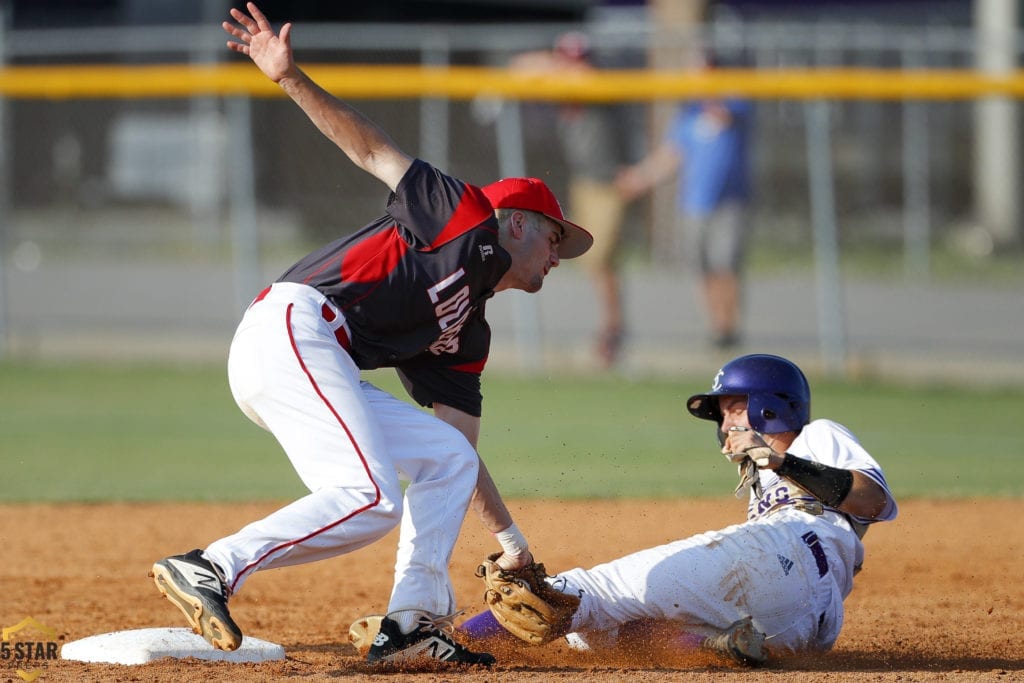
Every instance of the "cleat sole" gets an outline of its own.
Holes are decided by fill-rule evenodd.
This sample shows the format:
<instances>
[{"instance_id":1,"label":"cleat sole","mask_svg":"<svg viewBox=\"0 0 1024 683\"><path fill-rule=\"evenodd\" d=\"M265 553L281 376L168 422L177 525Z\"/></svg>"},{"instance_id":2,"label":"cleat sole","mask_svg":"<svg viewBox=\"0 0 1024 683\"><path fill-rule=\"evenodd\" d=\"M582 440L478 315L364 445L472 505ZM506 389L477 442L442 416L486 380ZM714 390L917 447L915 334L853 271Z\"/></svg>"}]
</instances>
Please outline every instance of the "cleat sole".
<instances>
[{"instance_id":1,"label":"cleat sole","mask_svg":"<svg viewBox=\"0 0 1024 683\"><path fill-rule=\"evenodd\" d=\"M214 615L207 614L200 599L179 589L166 569L158 565L154 565L153 570L149 573L161 595L178 608L186 618L194 633L201 636L216 649L224 651L233 651L241 645L242 636L225 627L222 621Z\"/></svg>"}]
</instances>

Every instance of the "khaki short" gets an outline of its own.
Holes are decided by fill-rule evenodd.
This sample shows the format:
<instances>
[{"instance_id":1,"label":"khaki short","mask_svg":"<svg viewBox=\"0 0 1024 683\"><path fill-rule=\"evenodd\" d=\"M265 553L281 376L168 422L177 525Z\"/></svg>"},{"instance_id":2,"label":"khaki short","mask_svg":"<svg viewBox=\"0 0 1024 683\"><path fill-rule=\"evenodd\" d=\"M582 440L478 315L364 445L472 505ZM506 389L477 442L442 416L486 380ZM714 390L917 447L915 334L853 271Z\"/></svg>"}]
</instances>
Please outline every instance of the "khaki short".
<instances>
[{"instance_id":1,"label":"khaki short","mask_svg":"<svg viewBox=\"0 0 1024 683\"><path fill-rule=\"evenodd\" d=\"M608 267L616 261L626 207L626 202L621 199L613 183L584 178L574 178L569 184L570 212L568 219L588 230L594 237L593 247L578 259L586 268Z\"/></svg>"},{"instance_id":2,"label":"khaki short","mask_svg":"<svg viewBox=\"0 0 1024 683\"><path fill-rule=\"evenodd\" d=\"M750 214L746 205L736 202L726 202L708 215L696 217L680 217L682 243L681 256L695 269L702 274L717 273L728 273L739 274L742 268L749 229Z\"/></svg>"}]
</instances>

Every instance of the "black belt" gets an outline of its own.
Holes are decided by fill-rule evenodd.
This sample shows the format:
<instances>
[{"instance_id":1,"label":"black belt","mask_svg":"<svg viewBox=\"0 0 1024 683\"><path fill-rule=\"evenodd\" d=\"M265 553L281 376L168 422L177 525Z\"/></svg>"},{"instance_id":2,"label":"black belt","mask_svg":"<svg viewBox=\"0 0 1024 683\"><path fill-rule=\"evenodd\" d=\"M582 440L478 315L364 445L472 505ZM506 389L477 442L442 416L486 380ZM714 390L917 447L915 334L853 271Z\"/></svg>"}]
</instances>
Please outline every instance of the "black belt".
<instances>
[{"instance_id":1,"label":"black belt","mask_svg":"<svg viewBox=\"0 0 1024 683\"><path fill-rule=\"evenodd\" d=\"M812 554L816 562L819 574L819 577L823 577L828 571L829 567L827 559L818 536L813 531L809 531L800 537L808 547Z\"/></svg>"}]
</instances>

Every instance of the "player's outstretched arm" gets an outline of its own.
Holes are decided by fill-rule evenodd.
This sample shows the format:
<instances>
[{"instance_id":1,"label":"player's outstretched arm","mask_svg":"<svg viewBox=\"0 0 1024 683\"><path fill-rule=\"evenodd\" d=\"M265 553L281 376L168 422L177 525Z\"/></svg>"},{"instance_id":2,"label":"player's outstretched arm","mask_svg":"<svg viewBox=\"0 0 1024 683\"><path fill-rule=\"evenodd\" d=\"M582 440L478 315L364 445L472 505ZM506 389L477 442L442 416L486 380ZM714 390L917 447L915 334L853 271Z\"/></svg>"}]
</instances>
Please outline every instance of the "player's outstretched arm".
<instances>
[{"instance_id":1,"label":"player's outstretched arm","mask_svg":"<svg viewBox=\"0 0 1024 683\"><path fill-rule=\"evenodd\" d=\"M533 557L529 550L527 541L516 525L482 459L479 463L477 484L470 505L471 509L476 513L484 527L493 534L503 548L503 552L495 562L504 569L514 569L526 566L533 562ZM480 418L435 401L433 407L436 416L460 430L475 449L479 436Z\"/></svg>"},{"instance_id":2,"label":"player's outstretched arm","mask_svg":"<svg viewBox=\"0 0 1024 683\"><path fill-rule=\"evenodd\" d=\"M338 146L357 166L378 178L394 191L413 160L397 147L388 134L357 111L324 90L309 78L295 63L291 42L291 23L282 26L279 34L275 33L268 19L253 2L247 5L248 14L234 8L229 11L236 24L222 22L223 29L236 40L226 43L230 49L248 56L267 77L279 85L295 101L322 133Z\"/></svg>"},{"instance_id":3,"label":"player's outstretched arm","mask_svg":"<svg viewBox=\"0 0 1024 683\"><path fill-rule=\"evenodd\" d=\"M534 559L525 536L514 523L513 519L482 459L479 464L477 485L470 506L486 529L491 532L502 547L502 553L495 558L495 563L503 569L510 570L521 568L533 563Z\"/></svg>"}]
</instances>

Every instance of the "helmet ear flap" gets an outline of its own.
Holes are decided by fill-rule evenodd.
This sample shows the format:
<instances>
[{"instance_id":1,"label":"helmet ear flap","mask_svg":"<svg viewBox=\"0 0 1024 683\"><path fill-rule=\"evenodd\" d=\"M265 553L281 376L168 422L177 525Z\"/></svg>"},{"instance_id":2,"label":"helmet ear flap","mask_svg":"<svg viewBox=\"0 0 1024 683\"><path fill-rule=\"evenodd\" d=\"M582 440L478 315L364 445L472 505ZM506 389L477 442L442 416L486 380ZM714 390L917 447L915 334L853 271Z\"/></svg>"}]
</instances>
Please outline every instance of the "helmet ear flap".
<instances>
[{"instance_id":1,"label":"helmet ear flap","mask_svg":"<svg viewBox=\"0 0 1024 683\"><path fill-rule=\"evenodd\" d=\"M774 433L790 431L799 431L809 420L809 406L798 397L779 393L751 394L748 403L748 418L755 429L763 433Z\"/></svg>"}]
</instances>

